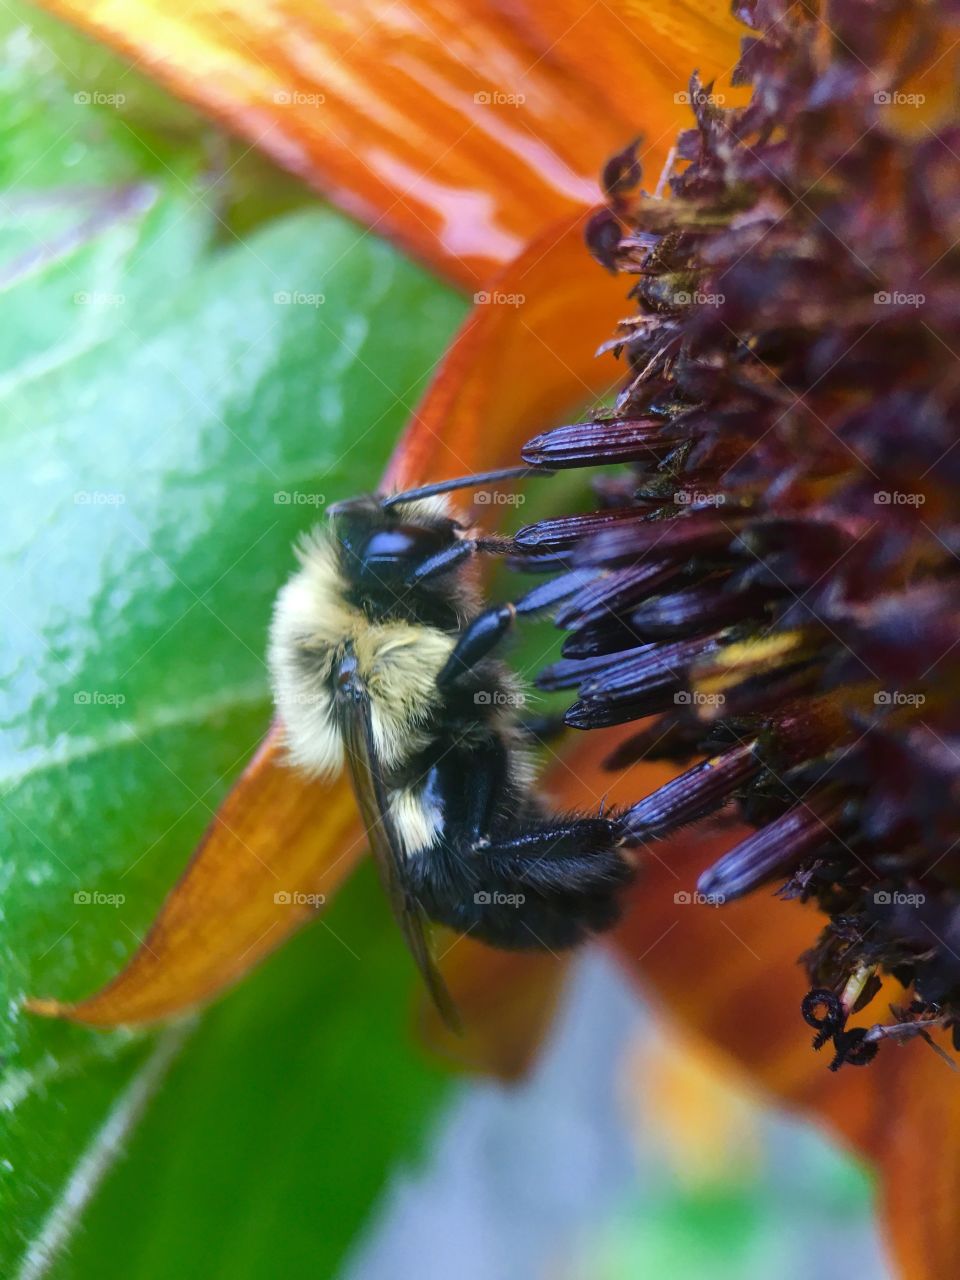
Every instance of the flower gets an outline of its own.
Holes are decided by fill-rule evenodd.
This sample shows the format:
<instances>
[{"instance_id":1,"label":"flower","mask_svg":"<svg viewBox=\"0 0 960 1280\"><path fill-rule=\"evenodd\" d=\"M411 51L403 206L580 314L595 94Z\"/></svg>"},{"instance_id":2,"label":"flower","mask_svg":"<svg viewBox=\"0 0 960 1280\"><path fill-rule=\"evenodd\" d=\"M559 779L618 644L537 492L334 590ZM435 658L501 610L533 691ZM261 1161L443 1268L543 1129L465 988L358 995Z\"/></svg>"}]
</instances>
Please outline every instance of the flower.
<instances>
[{"instance_id":1,"label":"flower","mask_svg":"<svg viewBox=\"0 0 960 1280\"><path fill-rule=\"evenodd\" d=\"M745 403L778 394L765 369L783 378L781 410L806 386L789 352L819 357L816 411L831 382L829 335L849 299L788 317L787 332L774 330L776 300L744 266L749 291L712 304L701 297L724 263L702 263L691 247L705 238L722 247L739 233L751 264L759 258L747 214L767 176L757 171L715 225L674 230L670 218L712 206L733 170L761 144L783 162L808 157L815 186L791 191L792 170L779 168L784 280L800 291L807 283L795 253L823 246L807 207L829 194L834 174L817 160L832 140L812 130L795 139L782 123L742 152L712 82L733 65L739 31L722 4L651 0L642 10L610 3L570 16L562 6L408 6L401 25L392 6L345 7L235 0L228 4L53 0L50 6L132 54L178 93L200 104L467 290L526 296L523 308L490 305L481 295L395 455L389 480L404 484L504 462L536 431L556 450L562 438L543 434L576 405L607 390L616 380L591 353L623 314L623 279L597 270L581 249L582 213L594 199L592 176L612 153L604 178L612 209L590 221L590 245L605 264L636 267L658 245L660 265L641 281L645 310L617 338L637 353L656 325L722 360L690 360L663 384L666 407L681 372L685 396L717 398L742 376ZM956 1264L954 1209L960 1176L960 1114L933 1054L882 1054L869 1072L825 1073L796 1032L803 980L792 964L818 926L813 910L747 895L720 910L696 904L696 879L730 842L728 831L710 829L650 850L649 866L615 946L680 1020L730 1053L779 1096L823 1118L880 1169L889 1230L906 1275L949 1275ZM308 784L281 764L275 728L228 799L142 947L111 985L74 1005L48 1001L40 1010L99 1025L152 1020L208 997L236 978L312 914L309 904L273 901L277 868L294 895L330 894L363 851L347 789ZM730 465L703 422L682 465L695 494L731 496L730 519L742 516L744 547L764 515L749 502L796 502L797 539L784 523L779 544L756 543L753 579L717 591L744 568L723 558L731 543L706 532L721 507L696 499L666 525L681 528L717 567L646 606L645 626L689 624L689 611L710 608L718 626L731 600L754 632L777 592L768 570L826 552L808 527L820 477L795 478L791 467L769 487L778 433L750 453L758 470L736 469L712 490L707 479ZM769 34L746 44L742 76L791 78L794 23L807 24L808 72L841 64L838 47L873 56L908 47L916 62L900 87L886 65L874 92L899 95L883 106L919 155L935 117L898 96L923 95L932 109L954 93L951 36L932 49L911 34L930 32L928 7L838 0L831 6L738 4L737 12ZM474 1035L467 1052L504 1072L520 1069L545 1025L559 971L550 963L486 952L465 942L448 953L448 976ZM664 828L642 799L677 770L646 757L612 779L600 766L611 753L610 734L590 733L559 767L567 803L589 806L608 789L647 837ZM802 616L760 654L748 645L711 679L707 652L679 693L740 696L791 676L791 654L800 677L829 647ZM691 105L710 146L679 158L704 172L704 190L674 162L674 195L658 202L638 198L636 158L656 178ZM834 168L863 163L868 178L874 143L844 132L846 110L860 102L856 65L839 67L820 87L852 150ZM626 458L649 457L650 440L622 425L641 386L629 387L617 411L621 424L571 432L569 462L587 439ZM636 537L638 512L664 506L662 490L640 508L624 475L606 480L601 499L625 505L624 530ZM855 221L829 230L853 236L861 220L880 226L895 190L882 184L879 202L835 200ZM910 188L909 199L950 210L949 174L932 167L928 188ZM721 311L736 333L766 337L763 349L728 348L718 325ZM628 726L615 749L623 765L644 746ZM744 755L725 761L721 790L753 765ZM880 532L919 515L891 501ZM595 558L605 531L591 544L580 525L571 542ZM490 115L523 93L528 116ZM847 780L863 813L871 783ZM872 420L853 452L881 438ZM862 382L848 367L837 400ZM778 454L803 463L804 439ZM755 121L772 108L761 93L750 110ZM598 701L588 690L580 711L592 720ZM643 154L624 145L643 129ZM732 715L713 717L720 736ZM694 717L676 714L677 735Z\"/></svg>"}]
</instances>

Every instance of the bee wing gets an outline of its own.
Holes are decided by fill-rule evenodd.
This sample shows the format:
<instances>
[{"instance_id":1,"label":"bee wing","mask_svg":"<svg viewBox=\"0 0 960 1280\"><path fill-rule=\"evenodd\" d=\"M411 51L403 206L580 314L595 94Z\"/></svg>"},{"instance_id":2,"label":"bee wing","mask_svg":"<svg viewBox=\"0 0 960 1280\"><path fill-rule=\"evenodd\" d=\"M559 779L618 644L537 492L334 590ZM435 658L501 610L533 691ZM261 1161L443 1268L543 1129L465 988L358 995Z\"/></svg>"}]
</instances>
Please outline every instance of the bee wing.
<instances>
[{"instance_id":1,"label":"bee wing","mask_svg":"<svg viewBox=\"0 0 960 1280\"><path fill-rule=\"evenodd\" d=\"M374 739L369 695L358 677L354 676L339 689L338 708L346 756L354 791L373 855L393 913L430 994L445 1024L459 1034L461 1025L453 999L432 957L425 930L423 912L407 880L404 853L391 813Z\"/></svg>"}]
</instances>

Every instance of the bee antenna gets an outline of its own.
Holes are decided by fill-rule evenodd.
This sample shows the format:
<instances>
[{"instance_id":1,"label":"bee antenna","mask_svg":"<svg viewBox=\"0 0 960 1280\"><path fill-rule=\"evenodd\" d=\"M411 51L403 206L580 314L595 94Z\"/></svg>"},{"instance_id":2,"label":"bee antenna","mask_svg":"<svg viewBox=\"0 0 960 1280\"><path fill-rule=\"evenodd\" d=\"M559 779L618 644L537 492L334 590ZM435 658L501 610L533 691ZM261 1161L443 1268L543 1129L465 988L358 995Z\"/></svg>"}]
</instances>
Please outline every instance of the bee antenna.
<instances>
[{"instance_id":1,"label":"bee antenna","mask_svg":"<svg viewBox=\"0 0 960 1280\"><path fill-rule=\"evenodd\" d=\"M555 472L544 468L533 466L516 466L442 481L382 497L380 501L383 508L388 508L396 504L429 497L460 489L476 488L485 484L534 476L553 476Z\"/></svg>"}]
</instances>

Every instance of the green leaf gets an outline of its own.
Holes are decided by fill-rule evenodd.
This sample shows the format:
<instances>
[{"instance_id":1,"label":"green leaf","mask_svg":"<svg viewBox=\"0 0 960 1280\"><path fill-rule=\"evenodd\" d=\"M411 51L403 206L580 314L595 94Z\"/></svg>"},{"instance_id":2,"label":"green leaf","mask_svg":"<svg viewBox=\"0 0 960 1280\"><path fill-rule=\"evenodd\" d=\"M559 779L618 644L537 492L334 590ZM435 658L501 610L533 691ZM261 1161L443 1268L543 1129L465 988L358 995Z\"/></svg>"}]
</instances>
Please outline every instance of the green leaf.
<instances>
[{"instance_id":1,"label":"green leaf","mask_svg":"<svg viewBox=\"0 0 960 1280\"><path fill-rule=\"evenodd\" d=\"M405 997L413 979L372 881L362 875L327 916L193 1027L154 1036L98 1033L28 1017L19 1008L24 994L84 995L112 975L132 951L270 717L262 653L273 594L291 568L290 545L331 500L372 487L464 304L390 249L331 212L314 209L268 221L242 240L223 228L203 181L199 151L182 145L175 164L148 165L125 120L78 103L35 37L13 29L5 38L20 53L0 84L0 108L10 107L19 128L0 134L0 263L7 319L0 337L0 500L8 532L0 557L0 665L6 696L0 752L0 954L7 1016L0 1030L0 1275L41 1276L63 1242L71 1246L51 1274L102 1279L189 1274L258 1277L325 1271L344 1250L398 1153L407 1150L442 1089L408 1044ZM120 1145L130 1154L115 1176L107 1173Z\"/></svg>"},{"instance_id":2,"label":"green leaf","mask_svg":"<svg viewBox=\"0 0 960 1280\"><path fill-rule=\"evenodd\" d=\"M59 1279L166 1280L178 1274L219 1280L330 1275L354 1240L393 1163L414 1157L424 1140L425 1121L446 1096L446 1079L423 1061L410 1036L411 978L409 962L397 951L395 931L371 867L366 867L348 885L323 923L298 936L209 1014L192 1036L142 1125L126 1159L117 1165L85 1220L68 1259L54 1272ZM122 1224L123 1250L118 1252L118 1224Z\"/></svg>"}]
</instances>

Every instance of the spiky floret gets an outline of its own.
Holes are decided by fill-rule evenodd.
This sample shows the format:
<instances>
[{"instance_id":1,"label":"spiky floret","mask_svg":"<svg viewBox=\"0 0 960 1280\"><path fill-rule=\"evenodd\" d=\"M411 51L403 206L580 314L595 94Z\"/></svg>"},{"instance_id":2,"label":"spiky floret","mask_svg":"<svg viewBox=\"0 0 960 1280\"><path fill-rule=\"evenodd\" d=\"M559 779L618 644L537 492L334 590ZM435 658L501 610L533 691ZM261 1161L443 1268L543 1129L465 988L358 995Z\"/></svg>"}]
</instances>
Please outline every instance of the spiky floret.
<instances>
[{"instance_id":1,"label":"spiky floret","mask_svg":"<svg viewBox=\"0 0 960 1280\"><path fill-rule=\"evenodd\" d=\"M960 128L954 115L926 117L911 83L955 41L957 8L914 0L840 0L824 5L759 0L736 10L758 33L745 43L736 79L754 86L748 105L729 109L695 75L689 88L697 127L680 136L665 197L642 193L634 150L613 158L604 174L610 203L591 223L588 242L604 265L633 277L638 310L610 344L629 364L629 379L611 412L530 440L524 460L553 468L627 463L597 481L598 511L528 526L516 542L529 567L572 566L596 576L567 600L557 620L568 629L563 661L541 675L545 687L580 687L567 722L583 729L655 716L609 762L617 768L642 758L707 759L629 811L628 828L639 843L735 801L757 832L706 873L701 888L729 899L774 881L786 895L815 899L830 919L806 960L814 991L805 1015L834 1046L833 1066L867 1061L888 1029L848 1030L847 1018L877 993L881 971L912 989L896 1034L960 1023L960 252Z\"/></svg>"}]
</instances>

